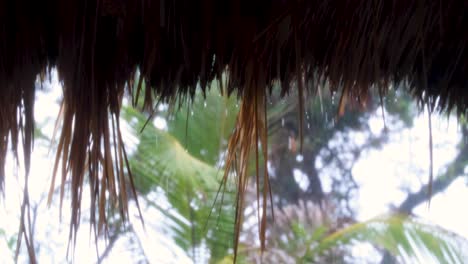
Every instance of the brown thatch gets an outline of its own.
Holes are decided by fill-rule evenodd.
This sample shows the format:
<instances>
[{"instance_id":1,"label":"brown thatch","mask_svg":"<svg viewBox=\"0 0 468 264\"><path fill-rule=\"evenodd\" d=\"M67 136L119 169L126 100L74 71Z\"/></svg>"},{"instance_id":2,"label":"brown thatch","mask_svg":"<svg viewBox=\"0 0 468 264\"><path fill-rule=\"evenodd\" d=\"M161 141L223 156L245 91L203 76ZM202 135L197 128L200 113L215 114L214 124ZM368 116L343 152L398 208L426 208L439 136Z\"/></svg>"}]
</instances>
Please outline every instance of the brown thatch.
<instances>
[{"instance_id":1,"label":"brown thatch","mask_svg":"<svg viewBox=\"0 0 468 264\"><path fill-rule=\"evenodd\" d=\"M72 179L72 231L78 227L82 186L86 174L92 189L92 209L98 208L98 220L92 215L92 222L105 227L107 202L104 194L109 191L111 202L118 202L123 217L126 211L124 171L126 157L119 129L118 119L121 99L127 86L128 93L138 99L143 82L152 88L144 90L145 107L152 108L154 98L169 101L178 96L192 96L198 83L204 90L207 84L227 72L229 77L226 85L229 91L237 90L240 97L252 102L259 101L249 97L267 92L274 80L280 80L285 94L290 88L298 89L302 103L302 89L313 89L318 80L328 80L334 89L343 88L342 107L347 100L359 100L365 97L369 89L379 89L383 93L390 83L404 83L421 102L428 103L430 109L457 109L459 113L467 113L468 105L468 0L434 0L259 0L255 1L239 0L222 1L208 0L138 1L116 0L46 0L42 1L22 0L0 0L0 186L3 186L5 157L9 141L15 154L19 140L23 141L25 166L28 171L33 140L34 116L34 82L38 73L46 71L55 66L64 85L64 102L62 110L62 130L59 142L56 172L60 169L63 179ZM138 68L142 78L133 80ZM260 93L249 91L260 88ZM258 137L263 131L253 133Z\"/></svg>"}]
</instances>

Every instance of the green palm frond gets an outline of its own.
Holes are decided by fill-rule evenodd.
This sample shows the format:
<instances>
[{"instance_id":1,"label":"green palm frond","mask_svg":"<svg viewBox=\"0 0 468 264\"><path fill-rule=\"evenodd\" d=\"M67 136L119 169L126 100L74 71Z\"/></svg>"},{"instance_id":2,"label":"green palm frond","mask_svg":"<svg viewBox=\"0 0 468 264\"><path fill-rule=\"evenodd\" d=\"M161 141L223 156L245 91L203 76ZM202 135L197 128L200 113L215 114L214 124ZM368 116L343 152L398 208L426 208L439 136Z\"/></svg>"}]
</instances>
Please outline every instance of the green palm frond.
<instances>
[{"instance_id":1,"label":"green palm frond","mask_svg":"<svg viewBox=\"0 0 468 264\"><path fill-rule=\"evenodd\" d=\"M174 241L187 252L204 244L209 248L212 261L222 258L232 246L232 242L234 222L234 212L232 207L234 196L230 190L221 190L217 204L212 205L218 193L219 181L224 172L216 167L225 144L223 140L227 138L231 132L235 116L236 101L232 99L219 100L220 93L212 88L205 100L200 96L196 97L190 106L183 106L178 111L168 118L168 131L159 130L150 122L140 134L139 132L147 120L147 116L131 108L125 108L122 115L131 125L134 133L139 140L136 150L129 160L137 190L142 193L148 205L154 207L166 216L172 222L168 227L173 235ZM170 210L154 201L147 200L147 194L156 190L162 190L170 205ZM185 133L186 117L187 112L190 116L189 133ZM212 122L201 122L206 118Z\"/></svg>"},{"instance_id":2,"label":"green palm frond","mask_svg":"<svg viewBox=\"0 0 468 264\"><path fill-rule=\"evenodd\" d=\"M213 85L213 86L203 97L200 91L191 101L186 103L169 118L168 127L168 132L178 140L191 155L211 165L215 165L220 159L220 155L227 147L227 142L232 132L237 114L239 110L238 101L235 95L228 96L220 93L219 89Z\"/></svg>"},{"instance_id":3,"label":"green palm frond","mask_svg":"<svg viewBox=\"0 0 468 264\"><path fill-rule=\"evenodd\" d=\"M335 232L327 236L320 240L316 247L308 251L304 257L304 260L312 260L317 256L333 248L346 245L351 245L362 242L367 242L386 250L406 263L426 263L430 260L440 263L463 263L466 258L464 254L468 248L468 241L439 227L427 224L414 218L400 215L392 215L388 216L378 217L365 222L357 223Z\"/></svg>"}]
</instances>

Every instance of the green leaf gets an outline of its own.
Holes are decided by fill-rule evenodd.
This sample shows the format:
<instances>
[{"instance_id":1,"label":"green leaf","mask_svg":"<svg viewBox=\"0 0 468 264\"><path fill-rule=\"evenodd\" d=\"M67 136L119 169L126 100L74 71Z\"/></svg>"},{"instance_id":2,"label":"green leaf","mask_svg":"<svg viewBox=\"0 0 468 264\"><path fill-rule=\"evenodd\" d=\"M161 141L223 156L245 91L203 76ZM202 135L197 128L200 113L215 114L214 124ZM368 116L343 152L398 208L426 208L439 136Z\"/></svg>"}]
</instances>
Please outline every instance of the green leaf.
<instances>
[{"instance_id":1,"label":"green leaf","mask_svg":"<svg viewBox=\"0 0 468 264\"><path fill-rule=\"evenodd\" d=\"M228 189L223 196L224 204L220 204L221 195L216 206L212 208L219 185L219 178L223 176L223 171L215 167L223 150L221 139L228 136L230 131L227 127L223 133L222 127L226 127L222 123L233 123L235 120L215 122L215 117L225 106L219 104L219 94L210 91L207 95L207 101L213 101L205 107L203 102L196 98L192 106L198 109L190 119L195 125L188 124L190 133L185 137L186 112L183 107L174 115L173 120L168 120L168 131L157 129L150 121L141 133L139 132L146 122L148 117L133 109L126 106L123 110L122 117L132 126L133 132L139 140L135 151L131 156L129 161L134 178L135 186L139 192L145 196L157 190L162 190L170 203L170 210L164 208L157 203L146 199L148 205L154 207L170 219L171 223L167 228L172 231L174 241L189 254L193 248L205 242L209 249L212 261L225 257L228 249L232 247L232 240L234 229L234 211L232 207L234 196ZM199 123L207 116L211 123L206 128L207 122ZM231 99L228 107L233 110L236 106ZM211 209L215 210L210 217Z\"/></svg>"},{"instance_id":2,"label":"green leaf","mask_svg":"<svg viewBox=\"0 0 468 264\"><path fill-rule=\"evenodd\" d=\"M313 259L331 248L341 245L349 245L360 242L368 242L374 245L385 249L395 256L401 258L406 263L418 261L423 263L428 259L435 259L439 263L462 263L465 258L464 253L468 248L468 242L464 239L449 232L439 227L426 224L421 222L414 218L406 217L399 215L379 217L365 222L354 224L331 234L321 240L318 246L308 251L304 259Z\"/></svg>"},{"instance_id":3,"label":"green leaf","mask_svg":"<svg viewBox=\"0 0 468 264\"><path fill-rule=\"evenodd\" d=\"M228 139L233 129L238 110L237 99L235 95L228 96L222 95L217 87L213 87L206 92L205 98L199 91L191 102L184 103L180 109L172 116L173 120L169 120L168 125L168 132L178 140L191 155L211 165L215 165L219 161L220 153L226 149Z\"/></svg>"}]
</instances>

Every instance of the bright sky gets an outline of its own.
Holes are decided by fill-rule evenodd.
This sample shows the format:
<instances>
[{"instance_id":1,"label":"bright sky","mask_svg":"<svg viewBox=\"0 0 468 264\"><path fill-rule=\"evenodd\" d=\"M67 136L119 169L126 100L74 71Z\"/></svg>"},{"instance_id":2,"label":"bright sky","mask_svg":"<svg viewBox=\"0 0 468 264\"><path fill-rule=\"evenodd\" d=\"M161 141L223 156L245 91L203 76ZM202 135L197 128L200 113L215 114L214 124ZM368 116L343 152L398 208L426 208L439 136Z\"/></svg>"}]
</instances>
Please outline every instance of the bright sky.
<instances>
[{"instance_id":1,"label":"bright sky","mask_svg":"<svg viewBox=\"0 0 468 264\"><path fill-rule=\"evenodd\" d=\"M352 170L356 180L360 184L358 220L366 220L386 212L390 203L397 205L405 198L405 193L399 189L404 185L413 190L428 181L428 148L427 116L423 114L415 120L413 128L403 130L400 134L392 135L390 142L381 150L372 150L365 153ZM463 179L459 179L443 193L433 197L429 211L426 204L417 208L416 213L420 216L468 238L468 212L461 210L459 206L451 206L468 200L468 189ZM164 217L154 209L144 210L144 217L148 226L146 234L136 216L136 212L131 212L132 220L146 256L152 263L192 263L182 250L175 246L164 232ZM63 222L60 223L56 204L49 210L42 201L38 210L40 216L37 223L37 241L46 242L38 252L43 263L52 263L65 259L68 230L67 226L69 213L65 205ZM453 159L456 153L455 147L459 137L456 119L446 119L434 118L433 130L434 150L434 171L435 175L449 162ZM36 145L32 164L30 188L31 200L37 200L48 192L53 158L53 150L49 154L47 146ZM38 93L36 103L36 119L46 135L52 135L54 130L54 122L59 110L57 100L62 95L55 72L51 85L52 89L47 93ZM0 228L7 230L7 235L12 236L17 231L19 210L18 178L7 174L6 183L6 199L8 203L0 202ZM89 244L89 232L81 232L75 257L77 263L89 263L95 261L95 248ZM130 263L135 261L134 257L127 252L129 238L120 240L107 260L109 263L120 262ZM378 114L370 120L372 132L379 133L383 127L383 120ZM11 256L11 252L7 249L5 241L0 237L0 256ZM6 167L8 172L16 171L10 159ZM155 121L157 126L165 127L165 120L160 118ZM297 170L294 176L299 181L306 178ZM9 263L9 259L3 258L0 263ZM83 224L81 229L89 229L88 224ZM85 207L90 204L87 200L81 204ZM153 197L160 200L164 203L164 197ZM27 262L26 258L19 261ZM100 245L101 250L105 247ZM60 227L54 229L49 227ZM83 197L88 197L85 193Z\"/></svg>"},{"instance_id":2,"label":"bright sky","mask_svg":"<svg viewBox=\"0 0 468 264\"><path fill-rule=\"evenodd\" d=\"M365 220L377 215L385 213L389 204L399 205L406 197L405 191L401 190L402 185L415 192L421 185L429 182L429 151L428 118L426 112L415 119L413 128L405 129L398 134L393 136L390 143L386 144L383 150L373 150L366 154L355 166L353 172L355 178L361 186L359 194L360 204L358 219ZM445 191L433 197L429 209L427 204L419 205L414 212L425 219L462 235L468 238L468 213L456 206L452 206L468 199L468 189L463 178L459 178ZM452 161L457 153L456 146L460 139L456 118L433 118L433 136L434 176L442 172L446 165ZM384 127L381 117L377 116L370 120L371 129L375 132L379 131Z\"/></svg>"}]
</instances>

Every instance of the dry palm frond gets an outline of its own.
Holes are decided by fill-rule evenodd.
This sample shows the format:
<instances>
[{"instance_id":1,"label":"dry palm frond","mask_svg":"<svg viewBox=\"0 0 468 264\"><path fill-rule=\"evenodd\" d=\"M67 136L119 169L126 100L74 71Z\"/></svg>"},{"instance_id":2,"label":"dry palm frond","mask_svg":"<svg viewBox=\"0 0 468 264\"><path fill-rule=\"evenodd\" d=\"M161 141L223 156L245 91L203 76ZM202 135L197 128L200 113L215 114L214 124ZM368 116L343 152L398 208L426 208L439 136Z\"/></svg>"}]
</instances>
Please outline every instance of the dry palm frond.
<instances>
[{"instance_id":1,"label":"dry palm frond","mask_svg":"<svg viewBox=\"0 0 468 264\"><path fill-rule=\"evenodd\" d=\"M265 249L268 201L270 199L271 204L271 191L267 167L268 158L267 143L266 102L266 96L264 87L266 83L256 82L254 78L251 78L251 88L245 91L251 93L246 95L242 101L236 121L235 129L229 140L225 165L225 173L223 179L222 184L227 185L230 172L235 171L237 187L236 200L234 249L234 261L236 260L240 234L243 221L243 214L246 204L245 202L246 190L249 183L249 167L252 153L254 155L255 161L257 200L258 220L260 225L259 232L259 238L261 242L261 250ZM259 166L263 166L263 178L259 173ZM261 155L263 158L263 164L259 164Z\"/></svg>"}]
</instances>

